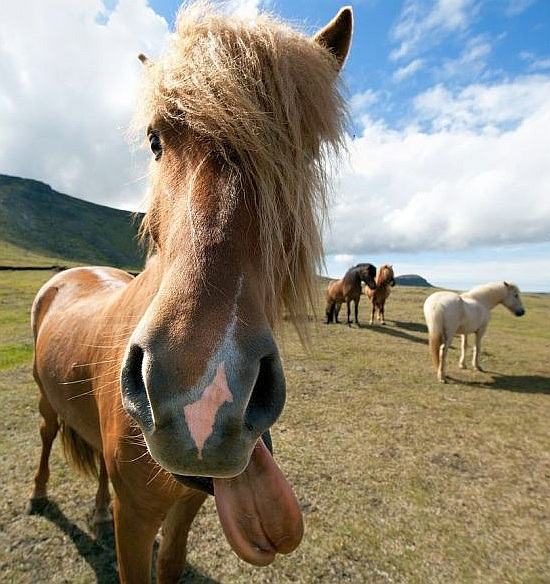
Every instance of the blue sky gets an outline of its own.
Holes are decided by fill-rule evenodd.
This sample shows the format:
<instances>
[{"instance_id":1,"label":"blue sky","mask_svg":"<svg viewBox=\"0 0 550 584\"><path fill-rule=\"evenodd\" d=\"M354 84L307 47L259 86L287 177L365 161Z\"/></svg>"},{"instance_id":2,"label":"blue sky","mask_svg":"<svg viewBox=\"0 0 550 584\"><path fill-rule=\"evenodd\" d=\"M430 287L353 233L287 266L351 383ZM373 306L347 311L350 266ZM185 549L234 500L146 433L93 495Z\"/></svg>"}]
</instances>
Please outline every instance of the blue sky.
<instances>
[{"instance_id":1,"label":"blue sky","mask_svg":"<svg viewBox=\"0 0 550 584\"><path fill-rule=\"evenodd\" d=\"M448 5L464 5L467 22L448 31L436 27L403 58L391 58L400 45L395 29L402 20L406 7L420 7L420 16L427 13L435 3L430 0L411 2L399 0L361 0L350 4L354 10L355 30L352 49L343 74L350 96L370 91L383 94L383 99L371 108L372 113L383 118L391 125L399 126L407 123L412 98L423 90L443 81L453 88L463 87L472 82L503 80L531 72L536 61L542 64L546 60L545 69L550 71L550 3L546 0L502 0L448 1ZM266 2L250 2L274 13L312 33L328 22L345 2L330 0L309 1L305 0L274 0ZM472 49L484 50L483 69L477 69L481 59L471 66L447 75L442 70L449 61L459 59L467 47L472 42ZM173 26L175 15L180 4L177 0L151 0L150 5ZM397 84L392 77L398 70L418 59L423 60L422 69Z\"/></svg>"},{"instance_id":2,"label":"blue sky","mask_svg":"<svg viewBox=\"0 0 550 584\"><path fill-rule=\"evenodd\" d=\"M327 273L339 277L350 264L362 261L393 263L397 273L418 272L437 285L462 289L493 279L514 279L523 290L550 290L550 0L362 0L352 3L355 20L354 41L342 76L352 112L347 155L338 162L329 227L325 233ZM78 0L22 0L0 5L0 125L0 172L44 180L59 190L92 201L123 208L139 208L146 190L146 154L129 145L126 131L134 108L141 69L134 55L142 51L154 57L164 48L179 4L176 0ZM231 9L249 17L266 8L311 34L328 22L343 4L330 0L230 0ZM49 18L53 8L57 19Z\"/></svg>"}]
</instances>

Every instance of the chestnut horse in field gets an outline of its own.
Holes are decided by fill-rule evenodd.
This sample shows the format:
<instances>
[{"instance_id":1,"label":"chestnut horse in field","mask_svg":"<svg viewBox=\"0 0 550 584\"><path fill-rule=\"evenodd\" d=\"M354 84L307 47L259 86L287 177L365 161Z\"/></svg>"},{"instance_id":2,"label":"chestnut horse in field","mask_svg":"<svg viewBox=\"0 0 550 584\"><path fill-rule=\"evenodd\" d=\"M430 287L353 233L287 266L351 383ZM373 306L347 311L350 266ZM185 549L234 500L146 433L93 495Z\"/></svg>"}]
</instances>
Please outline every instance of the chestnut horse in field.
<instances>
[{"instance_id":1,"label":"chestnut horse in field","mask_svg":"<svg viewBox=\"0 0 550 584\"><path fill-rule=\"evenodd\" d=\"M267 16L259 16L253 23L218 13L201 3L181 9L167 52L155 63L142 56L145 77L137 123L146 129L153 153L149 207L141 228L152 249L144 271L135 278L118 269L93 267L70 269L53 277L38 293L31 312L35 344L34 375L40 390L42 455L28 509L36 513L47 503L48 460L53 441L60 428L67 454L80 469L98 474L99 484L93 521L97 525L109 520L109 479L114 489L113 512L120 581L128 584L150 583L153 541L162 525L162 538L158 554L157 582L177 582L184 567L188 529L208 493L213 493L222 528L235 553L252 564L265 565L298 547L304 527L296 496L269 452L269 429L279 416L285 402L285 380L274 334L285 310L303 335L315 290L315 273L322 257L320 223L327 198L323 150L338 148L343 139L345 109L338 85L338 72L351 45L352 11L346 7L312 39Z\"/></svg>"},{"instance_id":2,"label":"chestnut horse in field","mask_svg":"<svg viewBox=\"0 0 550 584\"><path fill-rule=\"evenodd\" d=\"M326 292L326 324L333 322L339 323L338 316L342 303L346 301L347 309L347 324L351 326L350 314L351 312L351 302L354 301L355 317L355 323L359 326L358 315L358 307L362 290L362 282L364 282L368 288L373 289L375 288L376 267L368 263L360 263L348 270L342 279L331 282L328 286Z\"/></svg>"},{"instance_id":3,"label":"chestnut horse in field","mask_svg":"<svg viewBox=\"0 0 550 584\"><path fill-rule=\"evenodd\" d=\"M371 314L370 325L374 323L375 312L378 311L378 320L384 325L386 325L384 315L385 303L391 292L391 287L395 286L394 272L392 265L384 264L378 269L376 279L376 287L374 290L370 289L366 289L367 296L372 301L372 310Z\"/></svg>"}]
</instances>

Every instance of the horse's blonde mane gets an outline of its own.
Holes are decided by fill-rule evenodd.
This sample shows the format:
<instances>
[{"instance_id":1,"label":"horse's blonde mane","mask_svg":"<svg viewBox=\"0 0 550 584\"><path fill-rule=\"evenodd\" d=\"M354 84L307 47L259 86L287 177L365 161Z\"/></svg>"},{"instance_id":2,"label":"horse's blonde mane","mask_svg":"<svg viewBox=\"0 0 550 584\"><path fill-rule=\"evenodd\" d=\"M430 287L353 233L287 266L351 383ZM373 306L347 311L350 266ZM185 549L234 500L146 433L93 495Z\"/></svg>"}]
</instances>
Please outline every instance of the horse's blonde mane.
<instances>
[{"instance_id":1,"label":"horse's blonde mane","mask_svg":"<svg viewBox=\"0 0 550 584\"><path fill-rule=\"evenodd\" d=\"M136 119L141 128L155 119L166 121L173 127L182 124L233 167L234 172L256 209L261 237L260 246L270 299L268 308L272 324L276 324L285 309L300 332L304 332L305 315L313 306L316 293L315 276L323 257L321 230L327 203L326 152L338 150L342 143L345 109L336 80L338 65L336 58L314 40L294 30L270 16L260 15L253 23L221 13L201 1L185 6L179 12L176 29L165 54L158 61L147 64L141 108ZM143 228L148 229L147 217Z\"/></svg>"},{"instance_id":2,"label":"horse's blonde mane","mask_svg":"<svg viewBox=\"0 0 550 584\"><path fill-rule=\"evenodd\" d=\"M479 285L463 293L473 297L480 294L490 293L494 291L498 291L506 289L512 290L514 292L519 292L519 289L517 285L513 283L506 283L503 281L497 281Z\"/></svg>"}]
</instances>

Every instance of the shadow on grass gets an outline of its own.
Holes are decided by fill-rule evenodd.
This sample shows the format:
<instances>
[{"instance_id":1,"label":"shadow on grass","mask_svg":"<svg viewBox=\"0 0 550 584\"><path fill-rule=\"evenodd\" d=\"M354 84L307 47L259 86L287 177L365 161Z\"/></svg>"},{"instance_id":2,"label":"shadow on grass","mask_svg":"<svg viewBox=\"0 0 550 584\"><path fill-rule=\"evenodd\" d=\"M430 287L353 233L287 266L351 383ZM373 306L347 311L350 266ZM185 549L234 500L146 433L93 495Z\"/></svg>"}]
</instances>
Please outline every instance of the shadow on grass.
<instances>
[{"instance_id":1,"label":"shadow on grass","mask_svg":"<svg viewBox=\"0 0 550 584\"><path fill-rule=\"evenodd\" d=\"M515 376L485 371L494 377L489 381L467 381L449 377L449 379L461 384L473 387L484 387L482 388L510 391L521 393L534 393L550 395L550 377L545 377L537 375L525 375Z\"/></svg>"},{"instance_id":2,"label":"shadow on grass","mask_svg":"<svg viewBox=\"0 0 550 584\"><path fill-rule=\"evenodd\" d=\"M206 575L189 565L188 565L186 569L182 575L179 582L181 584L220 584L220 581L213 579Z\"/></svg>"},{"instance_id":3,"label":"shadow on grass","mask_svg":"<svg viewBox=\"0 0 550 584\"><path fill-rule=\"evenodd\" d=\"M378 324L374 324L374 325L366 327L373 331L373 332L380 333L410 341L427 345L428 343L427 338L422 338L399 329L391 326ZM402 324L415 324L413 323L399 323Z\"/></svg>"},{"instance_id":4,"label":"shadow on grass","mask_svg":"<svg viewBox=\"0 0 550 584\"><path fill-rule=\"evenodd\" d=\"M393 322L396 327L408 330L409 331L424 333L428 333L427 327L424 323L420 323L400 321L395 320L391 322Z\"/></svg>"},{"instance_id":5,"label":"shadow on grass","mask_svg":"<svg viewBox=\"0 0 550 584\"><path fill-rule=\"evenodd\" d=\"M116 584L119 582L116 567L116 557L114 549L114 538L112 535L104 537L101 542L97 541L68 519L55 502L50 500L44 509L38 514L52 522L68 536L72 540L80 556L88 563L95 573L97 584Z\"/></svg>"},{"instance_id":6,"label":"shadow on grass","mask_svg":"<svg viewBox=\"0 0 550 584\"><path fill-rule=\"evenodd\" d=\"M116 558L114 536L112 532L106 535L102 536L100 540L95 539L81 529L77 525L70 521L55 502L50 500L44 509L37 514L49 520L65 533L72 540L79 554L90 566L94 570L97 584L118 584L119 582L116 566ZM179 582L198 584L220 584L217 580L213 579L188 564ZM158 545L155 541L154 560L158 551Z\"/></svg>"}]
</instances>

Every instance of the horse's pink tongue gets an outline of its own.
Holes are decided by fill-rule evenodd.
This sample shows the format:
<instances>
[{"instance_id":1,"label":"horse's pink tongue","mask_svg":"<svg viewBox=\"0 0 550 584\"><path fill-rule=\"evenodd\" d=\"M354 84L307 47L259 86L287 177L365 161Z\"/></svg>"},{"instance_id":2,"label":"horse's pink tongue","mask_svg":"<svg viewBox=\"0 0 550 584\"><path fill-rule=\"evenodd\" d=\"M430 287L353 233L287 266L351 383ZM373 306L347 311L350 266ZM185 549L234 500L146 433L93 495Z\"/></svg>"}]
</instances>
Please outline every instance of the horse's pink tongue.
<instances>
[{"instance_id":1,"label":"horse's pink tongue","mask_svg":"<svg viewBox=\"0 0 550 584\"><path fill-rule=\"evenodd\" d=\"M235 552L244 560L256 565L267 565L273 561L276 553L289 553L297 547L302 539L303 529L302 515L293 491L261 439L256 445L247 468L238 476L232 479L213 479L216 505L224 533Z\"/></svg>"}]
</instances>

